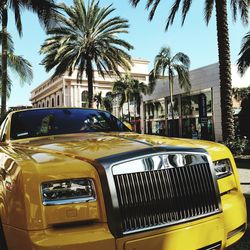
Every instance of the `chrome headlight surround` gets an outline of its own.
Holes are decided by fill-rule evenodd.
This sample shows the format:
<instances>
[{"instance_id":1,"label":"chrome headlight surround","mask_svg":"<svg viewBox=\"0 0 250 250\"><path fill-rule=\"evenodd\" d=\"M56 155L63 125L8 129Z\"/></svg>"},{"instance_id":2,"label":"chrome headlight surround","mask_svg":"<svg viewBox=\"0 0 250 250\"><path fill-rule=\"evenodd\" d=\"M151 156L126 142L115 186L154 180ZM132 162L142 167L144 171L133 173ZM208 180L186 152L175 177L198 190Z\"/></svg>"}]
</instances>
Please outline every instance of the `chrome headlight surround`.
<instances>
[{"instance_id":1,"label":"chrome headlight surround","mask_svg":"<svg viewBox=\"0 0 250 250\"><path fill-rule=\"evenodd\" d=\"M220 159L222 160L218 160L213 162L214 166L215 174L218 180L219 179L220 179L228 176L232 174L232 167L231 163L229 159Z\"/></svg>"},{"instance_id":2,"label":"chrome headlight surround","mask_svg":"<svg viewBox=\"0 0 250 250\"><path fill-rule=\"evenodd\" d=\"M79 203L94 201L96 200L96 194L94 182L91 178L80 178L78 179L73 179L59 180L44 182L41 185L42 204L46 206L49 205L59 205Z\"/></svg>"}]
</instances>

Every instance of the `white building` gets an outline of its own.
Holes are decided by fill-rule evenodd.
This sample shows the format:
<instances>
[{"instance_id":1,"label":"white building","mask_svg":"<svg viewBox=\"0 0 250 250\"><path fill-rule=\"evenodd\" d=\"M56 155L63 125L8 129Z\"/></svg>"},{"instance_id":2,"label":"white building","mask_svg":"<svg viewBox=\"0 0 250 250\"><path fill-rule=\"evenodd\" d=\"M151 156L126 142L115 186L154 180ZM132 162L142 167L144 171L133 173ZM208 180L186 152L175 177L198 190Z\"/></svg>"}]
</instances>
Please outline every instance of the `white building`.
<instances>
[{"instance_id":1,"label":"white building","mask_svg":"<svg viewBox=\"0 0 250 250\"><path fill-rule=\"evenodd\" d=\"M33 106L36 107L86 107L86 94L88 89L87 84L87 79L85 76L80 84L76 79L77 73L76 71L69 77L67 73L56 79L52 81L49 79L42 83L31 91L31 101ZM118 78L115 74L110 77L107 73L105 76L105 80L96 70L94 73L94 95L102 91L102 96L105 96L107 92L111 91L114 81L118 80ZM148 67L149 61L142 59L132 59L133 64L130 73L133 78L146 83L148 82ZM123 75L126 73L121 68L121 74Z\"/></svg>"}]
</instances>

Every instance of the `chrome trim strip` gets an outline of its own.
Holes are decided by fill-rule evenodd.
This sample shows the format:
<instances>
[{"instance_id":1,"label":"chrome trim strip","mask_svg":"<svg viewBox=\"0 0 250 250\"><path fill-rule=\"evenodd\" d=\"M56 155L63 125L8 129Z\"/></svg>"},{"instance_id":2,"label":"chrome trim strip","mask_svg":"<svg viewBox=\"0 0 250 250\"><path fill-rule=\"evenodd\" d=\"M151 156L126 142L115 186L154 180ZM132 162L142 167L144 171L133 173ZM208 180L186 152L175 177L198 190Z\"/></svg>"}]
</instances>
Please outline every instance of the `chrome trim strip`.
<instances>
[{"instance_id":1,"label":"chrome trim strip","mask_svg":"<svg viewBox=\"0 0 250 250\"><path fill-rule=\"evenodd\" d=\"M221 240L220 242L217 242L213 244L211 244L207 246L197 249L198 250L220 250L222 245L222 244Z\"/></svg>"},{"instance_id":2,"label":"chrome trim strip","mask_svg":"<svg viewBox=\"0 0 250 250\"><path fill-rule=\"evenodd\" d=\"M172 223L167 223L155 226L145 228L133 230L125 232L123 232L123 235L130 235L128 234L143 232L151 230L158 229L168 226L177 225L186 222L190 222L194 220L196 220L202 218L206 218L204 217L215 215L221 212L219 209L218 211L214 211L214 212L201 215L200 216L192 217L192 219L185 219L177 221L171 222Z\"/></svg>"},{"instance_id":3,"label":"chrome trim strip","mask_svg":"<svg viewBox=\"0 0 250 250\"><path fill-rule=\"evenodd\" d=\"M227 238L228 239L229 239L234 236L241 232L245 232L247 227L245 222L244 224L243 224L240 226L229 232L228 231Z\"/></svg>"},{"instance_id":4,"label":"chrome trim strip","mask_svg":"<svg viewBox=\"0 0 250 250\"><path fill-rule=\"evenodd\" d=\"M115 164L111 166L113 175L127 174L134 173L150 171L165 169L174 168L184 167L193 164L199 164L208 163L208 160L207 155L203 154L192 153L182 152L166 152L164 153L157 153L149 155L145 155L141 157L128 159L128 160L116 163ZM147 166L146 160L150 159L154 161L153 157L159 157L160 162L157 164L161 164L161 168L158 167L153 169L147 169L146 170ZM178 166L174 166L170 163L169 156L173 156L171 155L177 156L176 162L178 163ZM198 156L196 155L202 156L198 159L192 159L193 163L186 163L186 156L194 157ZM132 162L137 163L137 165L132 166L131 165L125 166L126 162L130 164ZM203 156L206 158L204 159L201 158ZM139 167L138 164L142 163ZM167 156L164 159L163 156ZM165 160L165 165L163 161L163 160Z\"/></svg>"},{"instance_id":5,"label":"chrome trim strip","mask_svg":"<svg viewBox=\"0 0 250 250\"><path fill-rule=\"evenodd\" d=\"M42 204L45 206L62 205L70 204L74 204L83 203L92 202L96 201L96 198L94 197L87 197L89 198L84 198L68 199L61 200L49 201L44 201Z\"/></svg>"},{"instance_id":6,"label":"chrome trim strip","mask_svg":"<svg viewBox=\"0 0 250 250\"><path fill-rule=\"evenodd\" d=\"M46 182L60 182L65 180L69 180L71 179L53 180L49 180L41 183L40 186L40 191L42 203L45 206L65 205L68 204L75 204L84 203L93 202L97 201L96 195L97 195L95 184L93 178L83 177L81 178L72 178L72 180L76 179L77 180L87 179L91 181L92 189L93 187L94 196L85 197L77 198L62 199L46 201L43 200L43 195L42 184Z\"/></svg>"}]
</instances>

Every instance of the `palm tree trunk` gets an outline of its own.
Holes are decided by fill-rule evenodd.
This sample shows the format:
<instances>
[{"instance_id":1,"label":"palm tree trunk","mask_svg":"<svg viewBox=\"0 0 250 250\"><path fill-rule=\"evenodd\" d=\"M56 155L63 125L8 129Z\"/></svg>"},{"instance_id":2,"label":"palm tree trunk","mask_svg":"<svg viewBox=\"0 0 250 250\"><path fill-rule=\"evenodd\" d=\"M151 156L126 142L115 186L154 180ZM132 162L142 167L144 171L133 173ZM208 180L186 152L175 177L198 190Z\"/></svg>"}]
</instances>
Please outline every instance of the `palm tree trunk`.
<instances>
[{"instance_id":1,"label":"palm tree trunk","mask_svg":"<svg viewBox=\"0 0 250 250\"><path fill-rule=\"evenodd\" d=\"M87 62L86 69L88 81L88 106L89 108L93 108L93 77L94 79L93 74L93 69L91 61L91 59L88 59Z\"/></svg>"},{"instance_id":2,"label":"palm tree trunk","mask_svg":"<svg viewBox=\"0 0 250 250\"><path fill-rule=\"evenodd\" d=\"M171 76L170 75L170 70L169 72L169 83L170 99L170 106L171 110L172 122L172 126L170 132L170 136L174 136L174 117L173 102L173 80Z\"/></svg>"},{"instance_id":3,"label":"palm tree trunk","mask_svg":"<svg viewBox=\"0 0 250 250\"><path fill-rule=\"evenodd\" d=\"M128 114L129 124L131 122L130 111L130 95L128 95Z\"/></svg>"},{"instance_id":4,"label":"palm tree trunk","mask_svg":"<svg viewBox=\"0 0 250 250\"><path fill-rule=\"evenodd\" d=\"M8 17L7 4L6 0L4 0L1 7L2 9L2 73L1 94L1 117L3 117L6 112L6 106L7 86L7 43L7 27Z\"/></svg>"},{"instance_id":5,"label":"palm tree trunk","mask_svg":"<svg viewBox=\"0 0 250 250\"><path fill-rule=\"evenodd\" d=\"M234 137L234 123L232 107L232 94L231 73L230 52L229 37L227 17L227 0L216 0L216 13L217 33L218 45L219 59L220 81L221 104L222 120L222 132L223 140L230 139L231 141Z\"/></svg>"},{"instance_id":6,"label":"palm tree trunk","mask_svg":"<svg viewBox=\"0 0 250 250\"><path fill-rule=\"evenodd\" d=\"M136 112L137 108L135 95L133 99L134 99L134 130L136 133Z\"/></svg>"}]
</instances>

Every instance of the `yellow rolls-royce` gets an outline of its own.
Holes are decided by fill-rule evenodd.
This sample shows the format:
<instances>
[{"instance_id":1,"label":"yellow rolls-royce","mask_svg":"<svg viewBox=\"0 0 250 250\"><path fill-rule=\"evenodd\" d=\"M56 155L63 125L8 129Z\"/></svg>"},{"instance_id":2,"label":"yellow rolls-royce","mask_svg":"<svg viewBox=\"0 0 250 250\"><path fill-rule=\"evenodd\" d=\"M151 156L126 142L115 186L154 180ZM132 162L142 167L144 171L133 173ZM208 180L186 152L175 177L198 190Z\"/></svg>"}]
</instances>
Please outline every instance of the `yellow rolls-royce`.
<instances>
[{"instance_id":1,"label":"yellow rolls-royce","mask_svg":"<svg viewBox=\"0 0 250 250\"><path fill-rule=\"evenodd\" d=\"M246 206L240 187L239 179L235 163L231 153L225 146L217 143L199 140L180 139L138 134L132 132L120 121L106 111L75 108L50 108L25 110L9 113L0 127L0 250L171 250L224 249L239 240L246 230Z\"/></svg>"}]
</instances>

